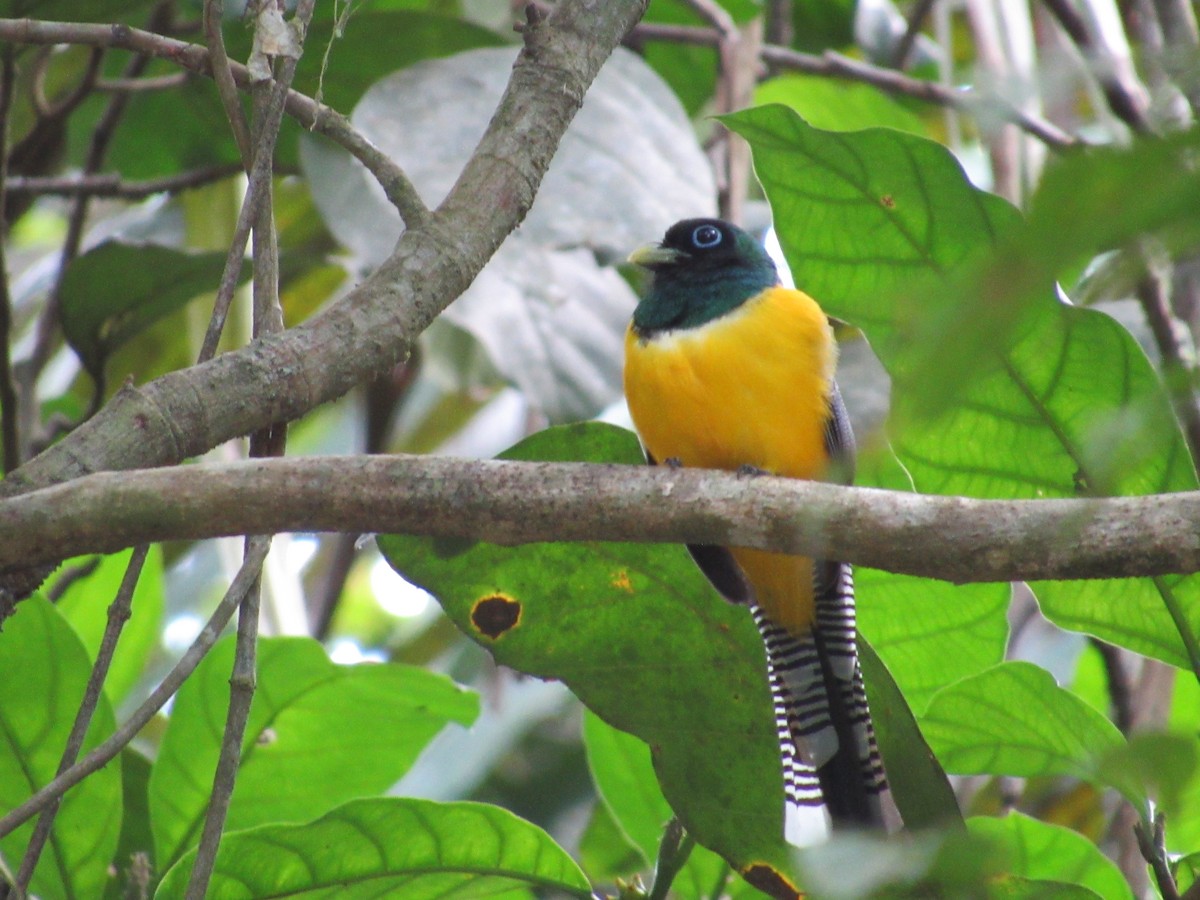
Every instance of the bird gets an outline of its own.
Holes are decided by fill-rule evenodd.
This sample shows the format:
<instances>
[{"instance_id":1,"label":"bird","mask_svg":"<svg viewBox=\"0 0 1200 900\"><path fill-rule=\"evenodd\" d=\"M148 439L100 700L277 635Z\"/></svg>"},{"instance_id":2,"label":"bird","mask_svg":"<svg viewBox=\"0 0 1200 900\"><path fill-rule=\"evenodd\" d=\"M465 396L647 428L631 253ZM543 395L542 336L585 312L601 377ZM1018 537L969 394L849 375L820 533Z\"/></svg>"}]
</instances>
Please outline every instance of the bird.
<instances>
[{"instance_id":1,"label":"bird","mask_svg":"<svg viewBox=\"0 0 1200 900\"><path fill-rule=\"evenodd\" d=\"M808 294L782 285L774 261L748 231L720 219L691 218L673 224L660 242L635 249L628 261L650 272L649 283L634 311L625 334L624 387L631 418L650 464L730 470L746 474L849 483L853 477L854 439L834 377L838 349L828 317ZM832 829L885 829L882 797L888 789L867 702L858 657L853 578L850 564L746 548L688 545L691 555L709 581L726 600L748 606L764 643L782 765L784 792L783 834L787 841L804 847L825 840Z\"/></svg>"}]
</instances>

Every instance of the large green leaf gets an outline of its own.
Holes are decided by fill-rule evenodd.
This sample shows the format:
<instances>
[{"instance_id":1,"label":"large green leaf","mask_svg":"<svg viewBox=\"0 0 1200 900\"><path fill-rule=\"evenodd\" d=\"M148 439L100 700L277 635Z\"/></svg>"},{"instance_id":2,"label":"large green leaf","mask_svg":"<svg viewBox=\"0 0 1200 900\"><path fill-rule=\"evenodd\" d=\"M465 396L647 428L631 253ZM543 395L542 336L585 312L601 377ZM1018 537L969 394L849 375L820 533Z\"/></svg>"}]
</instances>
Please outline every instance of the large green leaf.
<instances>
[{"instance_id":1,"label":"large green leaf","mask_svg":"<svg viewBox=\"0 0 1200 900\"><path fill-rule=\"evenodd\" d=\"M861 639L859 646L862 670L868 693L879 748L887 766L892 796L907 828L911 830L961 826L962 819L955 794L943 770L923 736L904 697L887 669L870 644Z\"/></svg>"},{"instance_id":2,"label":"large green leaf","mask_svg":"<svg viewBox=\"0 0 1200 900\"><path fill-rule=\"evenodd\" d=\"M304 821L350 799L377 794L388 788L406 771L426 744L448 722L471 723L478 711L477 699L444 677L411 666L366 664L344 667L331 662L317 641L299 638L273 638L260 642L257 686L242 748L242 759L225 826L230 831L267 823ZM227 711L234 642L229 638L217 644L178 694L150 781L150 805L158 866L166 869L199 840Z\"/></svg>"},{"instance_id":3,"label":"large green leaf","mask_svg":"<svg viewBox=\"0 0 1200 900\"><path fill-rule=\"evenodd\" d=\"M125 622L105 683L105 691L112 702L120 704L142 675L148 659L158 646L164 607L162 550L156 545L150 549L132 598L130 618ZM94 659L99 649L108 618L108 610L116 596L125 573L132 550L99 558L95 570L71 584L57 601L57 608L80 635L90 656ZM65 565L84 564L86 560L75 560Z\"/></svg>"},{"instance_id":4,"label":"large green leaf","mask_svg":"<svg viewBox=\"0 0 1200 900\"><path fill-rule=\"evenodd\" d=\"M190 253L152 244L132 244L109 241L76 258L67 269L60 298L60 313L64 335L90 372L98 374L111 351L152 323L204 293L215 293L225 264L225 252ZM249 266L244 264L240 279L249 277Z\"/></svg>"},{"instance_id":5,"label":"large green leaf","mask_svg":"<svg viewBox=\"0 0 1200 900\"><path fill-rule=\"evenodd\" d=\"M387 896L426 900L533 897L534 890L582 898L592 897L588 882L567 853L539 828L496 806L471 803L441 803L412 799L388 798L360 800L342 805L310 824L265 826L224 837L217 855L208 895L226 900L299 897L362 900ZM168 872L155 896L165 899L183 896L195 851Z\"/></svg>"},{"instance_id":6,"label":"large green leaf","mask_svg":"<svg viewBox=\"0 0 1200 900\"><path fill-rule=\"evenodd\" d=\"M918 491L985 497L1040 497L1144 493L1195 489L1197 480L1165 393L1147 359L1128 333L1106 315L1060 303L1052 291L1052 265L1044 261L1030 280L1015 261L1012 280L996 277L970 291L972 272L991 263L999 251L1036 239L1042 246L1054 243L1041 218L1028 227L1010 205L971 186L954 158L939 144L882 128L849 134L815 130L783 106L750 109L726 120L752 143L757 171L773 206L776 227L796 281L834 314L863 328L893 378L893 410L888 430L897 456ZM1180 665L1186 662L1185 649L1163 599L1168 589L1177 597L1193 630L1200 628L1200 577L1092 582L1036 586L1045 611L1054 621ZM1130 234L1129 225L1088 224L1086 239L1066 241L1060 265L1074 264L1081 251ZM1135 221L1143 225L1162 223L1137 202ZM965 353L971 365L956 367L949 357ZM1059 180L1051 180L1054 198L1066 193ZM1007 284L1022 281L1017 297Z\"/></svg>"},{"instance_id":7,"label":"large green leaf","mask_svg":"<svg viewBox=\"0 0 1200 900\"><path fill-rule=\"evenodd\" d=\"M1008 662L954 684L937 694L920 720L923 733L947 771L956 774L986 774L1020 776L1063 775L1096 780L1102 759L1125 743L1120 733L1104 716L1058 685L1047 671L1026 662Z\"/></svg>"},{"instance_id":8,"label":"large green leaf","mask_svg":"<svg viewBox=\"0 0 1200 900\"><path fill-rule=\"evenodd\" d=\"M0 634L0 809L12 809L54 778L91 669L87 654L77 635L52 605L38 596L23 601ZM85 900L103 895L121 827L121 771L112 765L97 771L65 795L30 886L31 895ZM82 749L84 754L112 732L115 720L107 698L101 695ZM0 840L0 849L15 871L20 863L37 817Z\"/></svg>"},{"instance_id":9,"label":"large green leaf","mask_svg":"<svg viewBox=\"0 0 1200 900\"><path fill-rule=\"evenodd\" d=\"M605 806L630 842L638 849L645 867L653 865L667 823L674 814L663 796L654 771L649 747L641 740L614 728L588 710L585 714L583 735L589 766L598 792ZM697 845L692 850L685 865L672 882L680 896L699 897L708 895L729 870L728 864L705 847ZM721 896L737 897L752 892L751 888L739 880L737 884L727 885Z\"/></svg>"},{"instance_id":10,"label":"large green leaf","mask_svg":"<svg viewBox=\"0 0 1200 900\"><path fill-rule=\"evenodd\" d=\"M1077 884L1089 889L1107 900L1119 900L1133 897L1130 887L1118 867L1102 853L1096 845L1075 831L1016 813L1011 813L1003 818L972 817L966 823L971 834L989 839L1007 850L1010 872L1024 878Z\"/></svg>"},{"instance_id":11,"label":"large green leaf","mask_svg":"<svg viewBox=\"0 0 1200 900\"><path fill-rule=\"evenodd\" d=\"M757 862L786 873L789 858L782 834L782 780L761 642L747 612L720 600L681 547L610 543L542 543L510 548L487 544L393 535L378 539L389 562L407 578L431 590L461 630L491 651L499 662L530 674L563 680L587 706L608 723L647 742L664 795L690 834L741 870ZM641 463L641 452L632 434L612 426L564 426L541 432L504 454L506 458Z\"/></svg>"}]
</instances>

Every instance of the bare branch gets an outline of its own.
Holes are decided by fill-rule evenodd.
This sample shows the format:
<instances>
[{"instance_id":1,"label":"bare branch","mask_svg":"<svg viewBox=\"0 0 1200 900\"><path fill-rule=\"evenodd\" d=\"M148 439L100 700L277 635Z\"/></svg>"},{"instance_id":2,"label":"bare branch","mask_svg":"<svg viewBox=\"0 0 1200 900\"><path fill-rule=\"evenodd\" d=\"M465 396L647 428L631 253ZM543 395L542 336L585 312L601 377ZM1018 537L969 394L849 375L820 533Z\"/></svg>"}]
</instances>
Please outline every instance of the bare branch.
<instances>
[{"instance_id":1,"label":"bare branch","mask_svg":"<svg viewBox=\"0 0 1200 900\"><path fill-rule=\"evenodd\" d=\"M209 55L204 47L150 32L124 26L40 21L28 19L0 19L0 41L31 44L77 44L119 48L154 57L166 59L197 74L212 77ZM346 117L291 89L287 95L286 112L306 128L326 136L355 156L378 180L408 226L415 227L428 220L429 213L403 170L376 148L352 126ZM248 90L252 81L245 66L231 61L229 68L239 89Z\"/></svg>"},{"instance_id":2,"label":"bare branch","mask_svg":"<svg viewBox=\"0 0 1200 900\"><path fill-rule=\"evenodd\" d=\"M974 90L953 90L935 82L914 79L894 70L882 68L830 51L817 55L766 45L762 51L763 59L771 65L803 72L847 79L870 84L886 92L905 96L979 115L982 111L999 116L1038 138L1053 149L1063 150L1078 146L1079 140L1051 123L1021 110L999 97L984 96Z\"/></svg>"},{"instance_id":3,"label":"bare branch","mask_svg":"<svg viewBox=\"0 0 1200 900\"><path fill-rule=\"evenodd\" d=\"M960 582L1126 577L1200 571L1200 492L1117 498L1001 501L920 495L766 477L748 480L729 473L627 466L476 461L414 456L352 456L248 461L93 475L0 502L0 568L39 563L87 552L108 552L149 539L197 539L236 534L288 531L395 532L486 540L507 545L549 540L627 540L743 546L836 559L887 570Z\"/></svg>"},{"instance_id":4,"label":"bare branch","mask_svg":"<svg viewBox=\"0 0 1200 900\"><path fill-rule=\"evenodd\" d=\"M288 421L344 393L362 381L391 370L406 354L408 345L472 281L503 240L524 217L561 138L604 60L644 9L643 0L617 0L598 6L578 0L563 0L545 20L525 29L525 44L505 92L476 151L443 204L423 226L408 227L390 258L351 292L299 326L184 371L170 373L138 389L121 389L98 415L0 482L0 496L9 496L96 470L171 464L273 423ZM39 583L44 574L29 569L0 578L0 619L5 617L13 601ZM0 20L0 38L30 31ZM204 50L177 43L180 53L204 56ZM108 30L109 35L129 35L129 29ZM164 38L149 36L161 51ZM58 39L71 29L63 25Z\"/></svg>"},{"instance_id":5,"label":"bare branch","mask_svg":"<svg viewBox=\"0 0 1200 900\"><path fill-rule=\"evenodd\" d=\"M122 180L118 175L102 174L82 176L48 177L33 177L11 176L7 183L8 193L69 196L87 194L92 196L130 200L140 200L158 193L173 193L204 186L242 172L241 164L227 164L199 168L160 178L130 181Z\"/></svg>"},{"instance_id":6,"label":"bare branch","mask_svg":"<svg viewBox=\"0 0 1200 900\"><path fill-rule=\"evenodd\" d=\"M22 460L20 437L19 401L11 356L13 317L12 300L10 295L6 244L9 224L6 220L7 194L11 187L8 172L9 151L7 122L13 101L16 72L12 47L0 48L0 441L4 474L17 468Z\"/></svg>"}]
</instances>

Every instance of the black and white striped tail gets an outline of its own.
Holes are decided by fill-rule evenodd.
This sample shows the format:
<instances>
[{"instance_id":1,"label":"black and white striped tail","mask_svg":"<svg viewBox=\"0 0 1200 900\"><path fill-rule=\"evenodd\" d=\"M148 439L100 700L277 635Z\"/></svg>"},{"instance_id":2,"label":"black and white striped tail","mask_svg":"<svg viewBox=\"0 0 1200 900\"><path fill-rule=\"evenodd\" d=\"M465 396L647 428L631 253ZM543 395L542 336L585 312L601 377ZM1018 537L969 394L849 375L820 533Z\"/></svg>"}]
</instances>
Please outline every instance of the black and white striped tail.
<instances>
[{"instance_id":1,"label":"black and white striped tail","mask_svg":"<svg viewBox=\"0 0 1200 900\"><path fill-rule=\"evenodd\" d=\"M852 570L846 563L817 563L815 625L807 635L797 636L771 622L760 608L752 604L751 611L765 644L769 677L782 756L786 804L785 835L789 842L803 847L823 840L831 827L884 827L880 795L888 788L872 727L858 659Z\"/></svg>"}]
</instances>

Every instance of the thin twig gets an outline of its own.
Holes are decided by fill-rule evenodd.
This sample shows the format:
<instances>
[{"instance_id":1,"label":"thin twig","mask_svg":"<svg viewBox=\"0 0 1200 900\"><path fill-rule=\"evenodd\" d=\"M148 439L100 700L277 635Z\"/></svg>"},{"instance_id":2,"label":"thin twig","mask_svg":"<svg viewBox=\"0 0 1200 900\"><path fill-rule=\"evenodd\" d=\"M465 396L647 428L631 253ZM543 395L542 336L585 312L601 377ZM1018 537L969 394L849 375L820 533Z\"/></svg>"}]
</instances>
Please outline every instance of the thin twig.
<instances>
[{"instance_id":1,"label":"thin twig","mask_svg":"<svg viewBox=\"0 0 1200 900\"><path fill-rule=\"evenodd\" d=\"M230 684L230 699L217 766L203 829L185 895L186 900L202 900L206 895L236 779L241 757L241 748L256 683L256 655L261 589L261 560L259 572L240 604L234 664ZM259 538L248 538L246 560L250 558L250 542Z\"/></svg>"},{"instance_id":2,"label":"thin twig","mask_svg":"<svg viewBox=\"0 0 1200 900\"><path fill-rule=\"evenodd\" d=\"M185 85L189 77L187 72L178 72L160 76L152 76L136 78L124 78L100 79L95 82L95 91L106 92L150 93L173 90Z\"/></svg>"},{"instance_id":3,"label":"thin twig","mask_svg":"<svg viewBox=\"0 0 1200 900\"><path fill-rule=\"evenodd\" d=\"M98 568L101 560L101 556L93 556L83 562L69 566L59 572L53 583L43 593L49 603L56 604L63 597L71 586L77 582L92 575Z\"/></svg>"},{"instance_id":4,"label":"thin twig","mask_svg":"<svg viewBox=\"0 0 1200 900\"><path fill-rule=\"evenodd\" d=\"M19 403L11 357L12 319L12 303L9 287L6 251L8 227L6 217L8 182L8 138L9 116L13 100L16 74L13 47L8 46L0 50L0 146L0 429L3 452L3 472L7 474L19 466L21 459Z\"/></svg>"},{"instance_id":5,"label":"thin twig","mask_svg":"<svg viewBox=\"0 0 1200 900\"><path fill-rule=\"evenodd\" d=\"M250 172L253 160L253 147L248 126L231 70L230 61L225 48L221 26L224 8L222 0L205 0L203 8L203 23L212 76L217 88L218 95L237 144L245 171Z\"/></svg>"},{"instance_id":6,"label":"thin twig","mask_svg":"<svg viewBox=\"0 0 1200 900\"><path fill-rule=\"evenodd\" d=\"M764 38L767 42L783 46L789 46L793 43L794 32L792 0L768 0L766 13L765 33Z\"/></svg>"},{"instance_id":7,"label":"thin twig","mask_svg":"<svg viewBox=\"0 0 1200 900\"><path fill-rule=\"evenodd\" d=\"M59 775L25 801L0 818L0 838L4 837L62 796L66 791L111 761L141 730L158 712L195 669L216 641L256 578L270 545L269 537L255 537L238 572L225 595L189 649L158 686L121 727L71 768Z\"/></svg>"},{"instance_id":8,"label":"thin twig","mask_svg":"<svg viewBox=\"0 0 1200 900\"><path fill-rule=\"evenodd\" d=\"M910 97L939 105L951 107L977 116L985 111L998 116L1040 139L1053 149L1061 151L1079 146L1080 140L1047 121L1027 113L998 97L985 97L974 89L954 90L937 83L912 78L894 70L881 68L829 50L817 55L771 46L763 46L763 59L774 66L815 74L847 79L872 85L888 93Z\"/></svg>"},{"instance_id":9,"label":"thin twig","mask_svg":"<svg viewBox=\"0 0 1200 900\"><path fill-rule=\"evenodd\" d=\"M910 56L926 19L936 0L918 0L911 10L907 20L906 29L896 46L892 62L895 68L901 70L907 68Z\"/></svg>"},{"instance_id":10,"label":"thin twig","mask_svg":"<svg viewBox=\"0 0 1200 900\"><path fill-rule=\"evenodd\" d=\"M1137 282L1135 292L1162 358L1163 375L1176 413L1182 425L1193 461L1200 464L1200 403L1192 389L1190 375L1194 370L1193 365L1186 355L1176 328L1176 319L1172 311L1168 293L1167 275L1154 271L1154 266L1147 253L1143 255L1149 264L1147 274Z\"/></svg>"},{"instance_id":11,"label":"thin twig","mask_svg":"<svg viewBox=\"0 0 1200 900\"><path fill-rule=\"evenodd\" d=\"M678 819L672 818L666 825L659 847L655 868L653 884L646 900L666 900L670 888L678 873L686 863L695 845L695 839L685 831Z\"/></svg>"},{"instance_id":12,"label":"thin twig","mask_svg":"<svg viewBox=\"0 0 1200 900\"><path fill-rule=\"evenodd\" d=\"M1100 654L1105 670L1110 702L1114 723L1122 734L1128 735L1133 725L1132 692L1129 669L1122 649L1099 639L1089 638L1090 643Z\"/></svg>"},{"instance_id":13,"label":"thin twig","mask_svg":"<svg viewBox=\"0 0 1200 900\"><path fill-rule=\"evenodd\" d=\"M1140 851L1153 872L1163 900L1181 900L1171 869L1165 845L1165 817L1160 811L1152 814L1152 823L1139 821L1134 827Z\"/></svg>"},{"instance_id":14,"label":"thin twig","mask_svg":"<svg viewBox=\"0 0 1200 900\"><path fill-rule=\"evenodd\" d=\"M1185 650L1192 672L1198 683L1200 683L1200 642L1192 628L1189 618L1174 592L1162 576L1154 576L1153 582L1174 624Z\"/></svg>"},{"instance_id":15,"label":"thin twig","mask_svg":"<svg viewBox=\"0 0 1200 900\"><path fill-rule=\"evenodd\" d=\"M40 119L64 119L90 95L99 76L104 55L104 49L96 47L90 55L87 66L78 84L64 97L52 103L47 98L45 92L45 78L52 52L48 47L45 54L39 56L33 75L30 93L33 106Z\"/></svg>"},{"instance_id":16,"label":"thin twig","mask_svg":"<svg viewBox=\"0 0 1200 900\"><path fill-rule=\"evenodd\" d=\"M263 206L271 175L274 146L283 112L287 88L284 81L283 86L273 98L264 114L266 120L253 153L247 189L235 228L234 237L229 250L213 310L198 359L201 363L213 357L217 349L240 274L248 238ZM294 74L295 61L289 61L291 66L291 73Z\"/></svg>"},{"instance_id":17,"label":"thin twig","mask_svg":"<svg viewBox=\"0 0 1200 900\"><path fill-rule=\"evenodd\" d=\"M56 773L61 776L76 762L102 694L105 681L123 628L131 615L132 598L149 551L149 545L140 545L134 549L117 593L108 611L106 628L75 719ZM17 878L17 887L22 890L27 890L60 805L61 797L53 800L41 812L26 850Z\"/></svg>"},{"instance_id":18,"label":"thin twig","mask_svg":"<svg viewBox=\"0 0 1200 900\"><path fill-rule=\"evenodd\" d=\"M1096 76L1111 110L1136 133L1150 133L1152 129L1147 113L1147 100L1139 85L1126 83L1120 76L1117 67L1107 49L1094 39L1087 24L1070 0L1043 0L1043 3L1074 43L1102 69Z\"/></svg>"},{"instance_id":19,"label":"thin twig","mask_svg":"<svg viewBox=\"0 0 1200 900\"><path fill-rule=\"evenodd\" d=\"M68 269L80 251L91 198L87 195L78 195L73 203L56 276L35 327L34 344L29 356L20 366L18 386L21 392L20 402L26 416L31 417L36 406L36 383L51 354L54 336L58 329L60 300ZM112 97L94 128L82 169L84 175L94 174L100 170L106 157L117 126L127 107L131 94L117 94ZM140 55L132 58L123 70L123 77L138 77L149 64L151 57ZM95 385L89 414L93 414L104 394L102 366L100 371L94 372ZM35 428L31 418L24 429L26 441L31 441ZM166 7L160 5L152 18L156 20L165 14Z\"/></svg>"},{"instance_id":20,"label":"thin twig","mask_svg":"<svg viewBox=\"0 0 1200 900\"><path fill-rule=\"evenodd\" d=\"M12 176L6 181L9 194L26 193L41 196L73 196L86 194L91 196L136 201L160 193L176 193L189 189L201 187L243 172L241 164L226 164L203 167L155 179L125 181L115 174L101 174L85 176L45 177L32 177Z\"/></svg>"},{"instance_id":21,"label":"thin twig","mask_svg":"<svg viewBox=\"0 0 1200 900\"><path fill-rule=\"evenodd\" d=\"M255 87L253 155L247 159L250 176L246 206L252 209L254 242L253 331L254 338L284 330L278 294L278 256L272 206L272 161L288 90L299 58L287 56L277 63L278 74L273 82ZM238 630L226 723L205 821L186 892L188 900L202 900L207 893L241 759L241 749L255 689L256 658L261 594L261 572L239 607ZM250 445L251 456L282 455L287 426L281 423L253 433ZM300 0L293 21L299 28L301 43L314 11L314 0ZM251 189L257 188L259 198L255 204L248 195ZM251 552L248 537L246 552Z\"/></svg>"},{"instance_id":22,"label":"thin twig","mask_svg":"<svg viewBox=\"0 0 1200 900\"><path fill-rule=\"evenodd\" d=\"M116 47L167 60L206 77L212 77L208 51L203 47L141 29L85 23L50 22L28 19L0 19L0 40L28 44L73 44ZM291 89L287 94L286 112L306 128L326 136L355 156L378 180L389 200L395 205L407 227L414 228L427 224L431 214L403 170L355 129L346 117ZM239 88L246 91L252 80L245 66L231 62L230 69Z\"/></svg>"}]
</instances>

